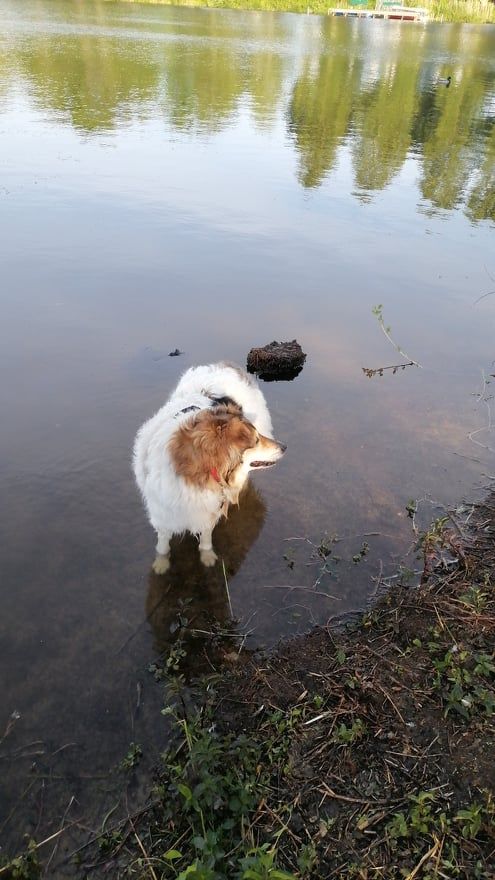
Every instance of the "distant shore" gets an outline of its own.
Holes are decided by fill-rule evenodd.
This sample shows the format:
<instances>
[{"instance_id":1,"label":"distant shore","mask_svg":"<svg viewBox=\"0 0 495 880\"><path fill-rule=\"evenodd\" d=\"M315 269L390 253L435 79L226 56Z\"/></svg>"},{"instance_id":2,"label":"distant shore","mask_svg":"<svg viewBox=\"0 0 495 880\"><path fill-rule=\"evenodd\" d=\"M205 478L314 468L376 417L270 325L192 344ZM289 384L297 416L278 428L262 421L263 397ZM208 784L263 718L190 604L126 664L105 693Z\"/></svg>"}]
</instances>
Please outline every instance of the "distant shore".
<instances>
[{"instance_id":1,"label":"distant shore","mask_svg":"<svg viewBox=\"0 0 495 880\"><path fill-rule=\"evenodd\" d=\"M170 5L212 8L225 8L258 11L269 11L327 15L330 9L339 8L354 8L361 9L366 7L352 5L341 0L304 0L121 0L121 2L129 2L159 5ZM417 2L412 1L403 4L409 6L426 8L430 21L478 24L495 24L495 3L488 0L421 0ZM369 0L366 8L375 9L375 2Z\"/></svg>"}]
</instances>

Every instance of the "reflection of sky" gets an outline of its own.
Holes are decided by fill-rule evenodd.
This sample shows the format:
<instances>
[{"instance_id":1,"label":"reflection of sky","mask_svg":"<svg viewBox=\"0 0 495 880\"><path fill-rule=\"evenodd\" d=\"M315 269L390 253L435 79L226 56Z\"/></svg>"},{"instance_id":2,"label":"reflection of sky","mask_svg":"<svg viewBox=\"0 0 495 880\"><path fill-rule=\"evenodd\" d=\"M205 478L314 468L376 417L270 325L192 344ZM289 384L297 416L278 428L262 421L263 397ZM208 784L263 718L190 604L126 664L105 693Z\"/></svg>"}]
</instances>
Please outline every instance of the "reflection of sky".
<instances>
[{"instance_id":1,"label":"reflection of sky","mask_svg":"<svg viewBox=\"0 0 495 880\"><path fill-rule=\"evenodd\" d=\"M252 643L270 642L336 613L362 606L381 561L389 572L410 544L411 530L404 511L408 500L429 493L443 505L472 497L493 470L486 452L468 441L468 432L484 424L486 410L475 399L483 371L492 372L495 297L473 302L494 287L493 228L488 222L471 225L461 210L435 213L419 195L420 162L411 153L389 186L366 199L356 187L350 139L341 145L334 168L317 188L305 190L297 180L299 161L295 142L287 132L286 110L294 71L284 74L284 94L260 122L246 93L219 132L175 130L159 103L147 102L140 122L129 111L117 116L115 131L89 134L74 130L67 117L28 97L22 78L5 101L0 121L5 159L0 190L2 249L2 315L0 343L2 433L0 451L4 469L1 481L2 619L12 676L3 705L22 710L33 740L42 728L61 742L72 738L72 726L106 705L119 726L123 693L152 655L152 638L144 625L125 652L115 653L142 620L153 539L130 476L130 450L136 427L161 404L187 365L224 358L243 362L251 345L297 337L309 357L296 382L264 385L277 436L290 447L276 470L255 476L268 508L264 527L230 586L235 615L254 628ZM308 536L317 543L324 531L346 536L340 580L326 584L336 601L283 593L280 585L311 586L316 570L299 546L294 571L285 566L286 538ZM369 380L361 370L400 361L370 311L379 302L395 339L425 367ZM282 18L297 57L302 57L328 24L295 16ZM380 24L371 34L369 81L377 74L372 52L384 52L391 38ZM368 561L358 568L348 562L367 532L374 532ZM29 667L43 668L51 693L42 692ZM94 736L104 761L116 741ZM176 346L186 353L179 359L166 356ZM79 708L68 690L77 689Z\"/></svg>"}]
</instances>

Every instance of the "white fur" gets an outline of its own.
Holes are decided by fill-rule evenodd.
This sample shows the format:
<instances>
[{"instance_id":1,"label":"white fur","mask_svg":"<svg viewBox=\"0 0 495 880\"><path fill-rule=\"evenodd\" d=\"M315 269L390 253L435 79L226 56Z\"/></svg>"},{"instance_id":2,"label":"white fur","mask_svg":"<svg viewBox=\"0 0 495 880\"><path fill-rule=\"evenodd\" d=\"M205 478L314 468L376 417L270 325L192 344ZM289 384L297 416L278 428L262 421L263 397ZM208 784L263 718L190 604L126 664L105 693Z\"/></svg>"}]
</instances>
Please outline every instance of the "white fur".
<instances>
[{"instance_id":1,"label":"white fur","mask_svg":"<svg viewBox=\"0 0 495 880\"><path fill-rule=\"evenodd\" d=\"M260 434L273 439L272 424L265 399L255 380L246 373L225 363L191 368L184 373L172 395L164 406L139 429L134 446L133 464L136 480L142 495L149 519L158 536L154 569L159 574L166 572L169 566L169 545L172 535L189 531L198 535L201 560L206 565L213 565L216 559L212 546L212 530L225 509L224 503L232 499L227 496L219 499L219 490L192 486L177 474L170 457L168 443L181 424L195 415L195 411L182 413L183 409L194 406L204 409L211 408L212 398L228 396L242 407L244 417L252 423ZM250 467L249 460L256 457L254 453L246 459L236 481L237 496L248 476Z\"/></svg>"}]
</instances>

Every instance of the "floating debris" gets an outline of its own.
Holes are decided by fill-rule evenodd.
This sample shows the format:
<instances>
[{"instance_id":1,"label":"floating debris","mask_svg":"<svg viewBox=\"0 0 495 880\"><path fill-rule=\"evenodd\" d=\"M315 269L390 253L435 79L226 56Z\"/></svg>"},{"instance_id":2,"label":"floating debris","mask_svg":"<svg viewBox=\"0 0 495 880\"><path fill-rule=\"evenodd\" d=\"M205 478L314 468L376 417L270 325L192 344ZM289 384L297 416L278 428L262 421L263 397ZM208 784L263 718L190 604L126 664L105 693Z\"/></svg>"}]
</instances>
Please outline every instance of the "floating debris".
<instances>
[{"instance_id":1,"label":"floating debris","mask_svg":"<svg viewBox=\"0 0 495 880\"><path fill-rule=\"evenodd\" d=\"M292 380L300 373L306 359L306 355L297 341L293 340L289 342L280 342L274 341L262 347L252 348L247 357L247 368L249 372L258 374L259 378L266 381L287 380Z\"/></svg>"}]
</instances>

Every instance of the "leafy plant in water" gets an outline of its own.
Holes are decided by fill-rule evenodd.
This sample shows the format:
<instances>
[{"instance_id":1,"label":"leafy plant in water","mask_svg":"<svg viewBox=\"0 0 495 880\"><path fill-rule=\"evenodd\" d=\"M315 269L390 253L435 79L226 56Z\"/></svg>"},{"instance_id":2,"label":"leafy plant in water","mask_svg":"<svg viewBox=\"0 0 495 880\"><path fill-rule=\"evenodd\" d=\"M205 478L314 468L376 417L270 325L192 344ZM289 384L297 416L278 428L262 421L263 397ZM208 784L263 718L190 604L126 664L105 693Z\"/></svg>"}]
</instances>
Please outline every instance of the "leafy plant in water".
<instances>
[{"instance_id":1,"label":"leafy plant in water","mask_svg":"<svg viewBox=\"0 0 495 880\"><path fill-rule=\"evenodd\" d=\"M364 541L361 548L357 554L353 555L352 560L354 564L357 564L363 560L367 555L369 550L369 546L368 542Z\"/></svg>"},{"instance_id":2,"label":"leafy plant in water","mask_svg":"<svg viewBox=\"0 0 495 880\"><path fill-rule=\"evenodd\" d=\"M24 852L20 855L12 859L4 861L0 855L0 873L4 873L9 880L38 880L41 876L41 867L38 858L36 840L30 839Z\"/></svg>"},{"instance_id":3,"label":"leafy plant in water","mask_svg":"<svg viewBox=\"0 0 495 880\"><path fill-rule=\"evenodd\" d=\"M141 746L132 742L131 741L127 755L122 760L119 766L121 770L128 771L136 767L139 763L142 757L143 753Z\"/></svg>"},{"instance_id":4,"label":"leafy plant in water","mask_svg":"<svg viewBox=\"0 0 495 880\"><path fill-rule=\"evenodd\" d=\"M403 371L410 366L422 367L419 363L406 354L398 343L391 337L391 327L385 325L383 314L383 303L372 307L372 313L377 319L381 329L388 340L401 356L405 359L405 363L394 364L375 368L362 367L362 370L367 377L371 378L377 375L383 377L385 371L391 370L394 376L399 370Z\"/></svg>"}]
</instances>

